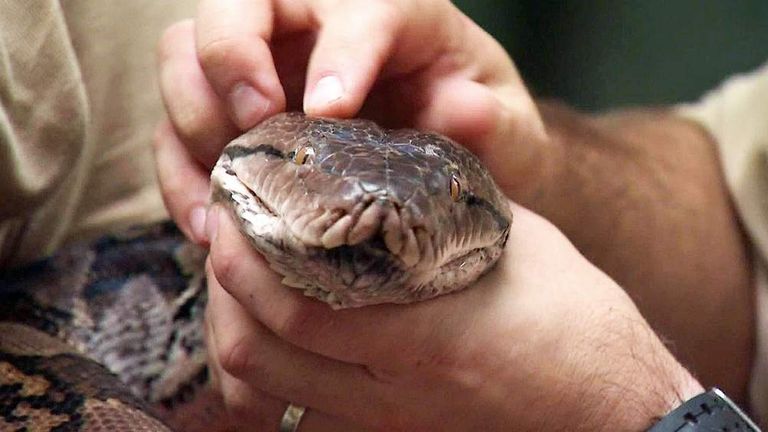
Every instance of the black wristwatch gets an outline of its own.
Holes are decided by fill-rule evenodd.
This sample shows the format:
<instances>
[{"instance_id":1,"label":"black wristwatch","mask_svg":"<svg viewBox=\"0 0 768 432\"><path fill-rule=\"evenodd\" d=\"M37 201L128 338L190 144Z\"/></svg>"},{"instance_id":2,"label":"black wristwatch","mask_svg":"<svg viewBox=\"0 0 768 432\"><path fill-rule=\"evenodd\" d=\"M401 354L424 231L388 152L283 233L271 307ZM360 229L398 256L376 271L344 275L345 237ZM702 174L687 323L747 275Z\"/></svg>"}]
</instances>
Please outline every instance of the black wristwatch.
<instances>
[{"instance_id":1,"label":"black wristwatch","mask_svg":"<svg viewBox=\"0 0 768 432\"><path fill-rule=\"evenodd\" d=\"M650 428L647 432L760 432L760 428L719 389L714 388L709 391L694 397L675 409Z\"/></svg>"}]
</instances>

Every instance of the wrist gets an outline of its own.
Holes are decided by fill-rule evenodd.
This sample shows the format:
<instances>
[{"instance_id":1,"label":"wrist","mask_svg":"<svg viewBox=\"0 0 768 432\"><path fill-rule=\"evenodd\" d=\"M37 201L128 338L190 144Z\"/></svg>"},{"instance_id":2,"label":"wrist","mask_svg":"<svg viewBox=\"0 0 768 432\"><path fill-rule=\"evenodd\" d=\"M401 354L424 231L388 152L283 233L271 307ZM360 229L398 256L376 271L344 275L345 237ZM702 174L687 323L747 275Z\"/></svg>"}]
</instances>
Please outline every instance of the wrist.
<instances>
[{"instance_id":1,"label":"wrist","mask_svg":"<svg viewBox=\"0 0 768 432\"><path fill-rule=\"evenodd\" d=\"M584 386L583 394L576 399L576 403L583 403L584 417L583 426L577 430L592 431L645 431L663 417L687 400L701 393L704 389L693 376L676 360L641 317L614 324L609 334L596 335L601 341L594 353L604 358L592 358L590 362L602 368L593 372L589 381Z\"/></svg>"},{"instance_id":2,"label":"wrist","mask_svg":"<svg viewBox=\"0 0 768 432\"><path fill-rule=\"evenodd\" d=\"M628 383L634 387L619 398L612 415L613 426L608 426L601 429L606 431L625 430L645 431L681 404L704 391L700 383L681 365L680 365L665 348L664 354L655 360L647 359L651 361L636 371L640 372L645 368L645 373L633 374L632 379Z\"/></svg>"},{"instance_id":3,"label":"wrist","mask_svg":"<svg viewBox=\"0 0 768 432\"><path fill-rule=\"evenodd\" d=\"M705 391L702 385L694 378L681 366L678 376L679 380L677 385L669 388L665 398L666 402L662 404L658 414L653 416L648 423L646 429L651 427L682 404Z\"/></svg>"}]
</instances>

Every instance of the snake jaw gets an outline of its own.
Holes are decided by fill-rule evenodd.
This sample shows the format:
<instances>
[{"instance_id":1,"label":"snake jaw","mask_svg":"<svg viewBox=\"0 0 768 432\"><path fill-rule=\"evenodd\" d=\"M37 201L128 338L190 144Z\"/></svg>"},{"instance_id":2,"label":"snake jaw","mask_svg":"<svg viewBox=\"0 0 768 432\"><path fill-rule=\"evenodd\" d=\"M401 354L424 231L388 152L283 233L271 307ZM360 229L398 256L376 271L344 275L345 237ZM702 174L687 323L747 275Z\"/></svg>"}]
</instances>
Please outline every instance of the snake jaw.
<instances>
[{"instance_id":1,"label":"snake jaw","mask_svg":"<svg viewBox=\"0 0 768 432\"><path fill-rule=\"evenodd\" d=\"M380 233L383 211L374 209L382 204L374 201L364 208L358 210L358 215L344 214L325 233L329 233L325 240L331 244L342 242L333 248L315 247L304 244L280 218L268 210L269 206L239 179L223 157L214 168L212 175L212 200L224 204L239 222L240 228L249 240L266 258L272 268L283 276L282 284L303 290L305 295L317 298L335 308L356 307L384 301L406 302L405 296L393 294L391 290L402 286L407 278L400 259L389 251ZM354 245L347 244L350 234L355 227L358 242ZM335 268L329 272L329 266Z\"/></svg>"}]
</instances>

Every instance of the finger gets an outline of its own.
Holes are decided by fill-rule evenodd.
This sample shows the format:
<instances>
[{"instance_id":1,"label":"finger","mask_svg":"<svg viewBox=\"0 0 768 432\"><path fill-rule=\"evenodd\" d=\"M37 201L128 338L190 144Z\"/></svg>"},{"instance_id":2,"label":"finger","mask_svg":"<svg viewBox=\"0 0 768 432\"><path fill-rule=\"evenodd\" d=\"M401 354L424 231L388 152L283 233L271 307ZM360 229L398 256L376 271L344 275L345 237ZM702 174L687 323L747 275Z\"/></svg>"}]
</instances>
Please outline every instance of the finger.
<instances>
[{"instance_id":1,"label":"finger","mask_svg":"<svg viewBox=\"0 0 768 432\"><path fill-rule=\"evenodd\" d=\"M254 389L245 382L237 379L222 370L220 373L223 377L222 390L224 394L227 412L235 430L243 430L266 431L278 430L282 418L288 406L288 402L285 402ZM349 421L331 416L312 408L305 408L305 412L300 421L300 430L307 432L334 432L343 431L348 432L361 431L365 429Z\"/></svg>"},{"instance_id":2,"label":"finger","mask_svg":"<svg viewBox=\"0 0 768 432\"><path fill-rule=\"evenodd\" d=\"M197 55L205 75L216 93L225 104L231 118L240 129L250 128L266 117L283 110L285 106L285 96L278 77L268 43L272 35L274 20L274 10L271 1L230 0L204 0L199 3L196 27L196 43Z\"/></svg>"},{"instance_id":3,"label":"finger","mask_svg":"<svg viewBox=\"0 0 768 432\"><path fill-rule=\"evenodd\" d=\"M229 119L224 107L206 79L196 57L194 37L194 24L190 19L175 24L167 29L158 44L158 56L159 78L162 97L169 117L180 139L184 142L195 159L207 167L211 167L225 144L237 134L237 128Z\"/></svg>"},{"instance_id":4,"label":"finger","mask_svg":"<svg viewBox=\"0 0 768 432\"><path fill-rule=\"evenodd\" d=\"M354 399L365 399L369 404L381 400L381 384L372 380L362 367L330 360L300 349L279 339L250 317L245 309L219 285L208 265L208 281L209 303L207 313L211 363L218 371L216 375L227 405L233 407L233 415L253 415L246 412L259 405L263 424L280 419L287 405L279 400L289 400L298 405L310 407L302 422L302 430L358 430L349 421L330 416L326 412L370 420L375 419L372 408L360 406ZM274 424L266 424L261 430L275 430ZM354 408L354 414L344 412Z\"/></svg>"},{"instance_id":5,"label":"finger","mask_svg":"<svg viewBox=\"0 0 768 432\"><path fill-rule=\"evenodd\" d=\"M213 350L210 350L208 362L214 388L218 389L223 398L231 429L236 430L244 429L260 431L267 430L278 430L282 417L287 408L288 403L261 391L234 377L222 369ZM355 425L310 408L306 410L300 421L301 431L316 432L357 431L362 429ZM208 324L206 325L206 336L207 346L214 347L218 345Z\"/></svg>"},{"instance_id":6,"label":"finger","mask_svg":"<svg viewBox=\"0 0 768 432\"><path fill-rule=\"evenodd\" d=\"M208 362L214 381L215 388L219 389L226 411L234 430L239 430L247 425L250 430L278 430L282 410L286 408L286 403L263 392L251 387L246 383L234 377L221 368L214 350L209 350ZM213 347L218 346L212 331L207 330L207 347Z\"/></svg>"},{"instance_id":7,"label":"finger","mask_svg":"<svg viewBox=\"0 0 768 432\"><path fill-rule=\"evenodd\" d=\"M343 117L351 117L358 112L364 101L384 62L388 58L405 19L403 10L394 2L375 1L369 2L351 1L319 2L316 12L321 25L316 45L311 55L307 75L304 109L306 114Z\"/></svg>"},{"instance_id":8,"label":"finger","mask_svg":"<svg viewBox=\"0 0 768 432\"><path fill-rule=\"evenodd\" d=\"M495 313L531 306L508 304L525 300L526 296L510 295L509 286L528 288L532 281L518 279L526 275L551 272L551 250L574 252L563 236L543 219L524 209L515 206L515 228L510 235L506 252L496 269L488 273L470 288L426 301L403 305L377 305L359 309L334 310L320 302L303 296L298 290L280 285L281 277L269 269L265 259L255 252L227 214L220 210L212 214L218 219L218 234L211 245L210 260L218 281L253 317L281 338L304 349L342 362L367 365L371 374L390 374L415 367L422 368L447 358L457 359L465 347L492 342L487 340L466 340L471 326L480 326L484 320L493 320ZM479 305L485 309L483 314L467 317L467 310L473 310L472 305ZM513 271L522 267L528 270L523 273ZM517 316L509 316L507 320L517 320ZM534 287L541 282L533 281Z\"/></svg>"},{"instance_id":9,"label":"finger","mask_svg":"<svg viewBox=\"0 0 768 432\"><path fill-rule=\"evenodd\" d=\"M264 258L256 252L239 232L231 218L217 206L210 217L218 219L218 232L211 244L210 258L216 277L223 287L247 309L249 313L282 338L307 350L348 363L367 364L387 364L393 368L406 363L411 359L426 357L421 350L438 344L427 344L412 341L437 341L449 335L439 334L444 329L455 328L447 324L455 318L452 313L460 317L459 307L441 308L425 308L425 302L407 305L382 305L367 307L365 313L355 310L333 311L328 305L303 296L299 290L281 285L281 276L270 270ZM396 354L390 350L394 345L402 348ZM437 298L428 303L443 302L445 298ZM435 326L436 321L446 325ZM408 340L403 340L403 335L407 335ZM438 353L425 354L430 357Z\"/></svg>"},{"instance_id":10,"label":"finger","mask_svg":"<svg viewBox=\"0 0 768 432\"><path fill-rule=\"evenodd\" d=\"M477 141L487 139L501 124L501 111L503 107L495 93L486 86L459 76L448 76L444 77L415 75L380 84L377 88L377 92L371 95L363 107L362 115L388 127L397 128L408 127L436 132L449 137L461 143L468 142L479 150L485 148L485 144ZM398 106L397 110L387 109L394 106Z\"/></svg>"},{"instance_id":11,"label":"finger","mask_svg":"<svg viewBox=\"0 0 768 432\"><path fill-rule=\"evenodd\" d=\"M523 87L509 86L502 88L494 88L459 75L433 78L428 75L410 77L388 84L366 101L362 115L390 127L410 127L437 132L451 138L465 146L482 160L504 192L520 200L519 191L529 184L531 178L540 178L547 168L543 166L552 145L548 138L532 100ZM393 106L401 106L398 110L386 109Z\"/></svg>"},{"instance_id":12,"label":"finger","mask_svg":"<svg viewBox=\"0 0 768 432\"><path fill-rule=\"evenodd\" d=\"M471 60L450 75L441 75L438 70L424 73L418 86L422 92L422 110L417 114L416 127L438 131L464 144L484 162L506 194L521 199L517 194L533 178L539 178L541 172L547 169L543 164L550 146L546 130L533 99L504 49L475 23L468 19L464 19L466 37L461 40L461 51L469 53ZM481 65L478 69L470 65Z\"/></svg>"},{"instance_id":13,"label":"finger","mask_svg":"<svg viewBox=\"0 0 768 432\"><path fill-rule=\"evenodd\" d=\"M249 388L246 384L238 380L222 369L213 350L208 350L208 364L211 377L211 385L218 391L221 396L231 429L238 430L247 424L255 430L276 430L279 423L278 414L284 403L257 390ZM206 341L209 348L217 345L211 331L206 329Z\"/></svg>"},{"instance_id":14,"label":"finger","mask_svg":"<svg viewBox=\"0 0 768 432\"><path fill-rule=\"evenodd\" d=\"M429 102L417 116L416 127L441 133L464 145L482 160L504 192L511 195L519 189L521 184L541 172L547 139L536 109L527 93L508 97L503 102L499 97L500 91L479 83L463 79L444 79L423 85Z\"/></svg>"},{"instance_id":15,"label":"finger","mask_svg":"<svg viewBox=\"0 0 768 432\"><path fill-rule=\"evenodd\" d=\"M188 238L199 244L207 244L207 237L205 231L206 208L209 194L209 172L188 153L187 149L177 136L169 121L165 120L157 127L154 138L154 148L156 168L162 196L166 206L172 218Z\"/></svg>"}]
</instances>

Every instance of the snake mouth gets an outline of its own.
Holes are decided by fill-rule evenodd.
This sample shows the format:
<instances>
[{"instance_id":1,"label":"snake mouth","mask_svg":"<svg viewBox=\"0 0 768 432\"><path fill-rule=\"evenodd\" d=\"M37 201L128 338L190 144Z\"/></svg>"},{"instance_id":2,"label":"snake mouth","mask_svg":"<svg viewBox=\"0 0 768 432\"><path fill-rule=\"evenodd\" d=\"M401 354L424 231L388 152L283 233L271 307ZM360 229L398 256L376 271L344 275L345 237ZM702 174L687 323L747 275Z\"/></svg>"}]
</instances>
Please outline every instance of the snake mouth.
<instances>
[{"instance_id":1,"label":"snake mouth","mask_svg":"<svg viewBox=\"0 0 768 432\"><path fill-rule=\"evenodd\" d=\"M437 272L461 271L464 267L483 259L488 254L484 245L462 251L458 244L437 250L432 235L423 228L409 226L407 210L381 196L370 196L350 209L320 209L294 214L283 215L254 188L241 179L231 167L231 161L221 161L214 169L217 187L227 195L222 201L229 204L233 212L241 221L246 234L253 239L257 237L275 247L294 253L306 254L310 249L316 254L347 255L352 251L359 255L360 261L379 261L386 257L388 269L395 265L402 269L422 267L430 267Z\"/></svg>"},{"instance_id":2,"label":"snake mouth","mask_svg":"<svg viewBox=\"0 0 768 432\"><path fill-rule=\"evenodd\" d=\"M229 211L233 217L240 221L239 225L244 234L251 240L260 239L273 245L282 248L281 241L281 216L277 210L242 180L232 168L232 161L227 158L221 158L214 167L211 177L211 201L223 204Z\"/></svg>"},{"instance_id":3,"label":"snake mouth","mask_svg":"<svg viewBox=\"0 0 768 432\"><path fill-rule=\"evenodd\" d=\"M237 178L235 173L236 178L249 193L253 200L254 207L258 212L275 218L279 217L278 212L261 197L254 189L250 187L244 182L238 178Z\"/></svg>"},{"instance_id":4,"label":"snake mouth","mask_svg":"<svg viewBox=\"0 0 768 432\"><path fill-rule=\"evenodd\" d=\"M216 164L212 172L212 201L219 201L228 202L220 198L231 198L237 206L242 208L239 210L248 210L252 213L256 213L266 215L277 219L280 215L273 206L268 203L260 194L245 181L239 177L237 173L232 167L232 160L228 158L222 158ZM223 197L220 195L229 195L229 197Z\"/></svg>"}]
</instances>

